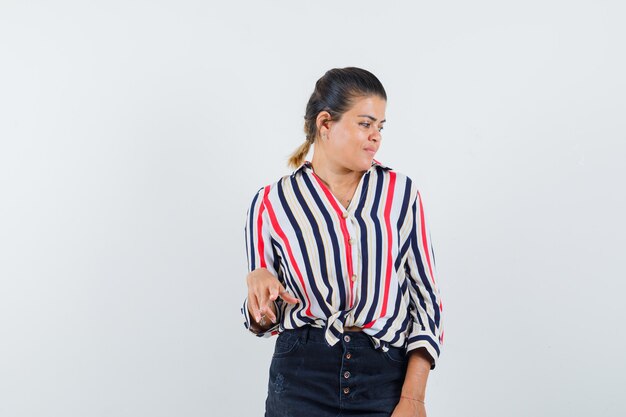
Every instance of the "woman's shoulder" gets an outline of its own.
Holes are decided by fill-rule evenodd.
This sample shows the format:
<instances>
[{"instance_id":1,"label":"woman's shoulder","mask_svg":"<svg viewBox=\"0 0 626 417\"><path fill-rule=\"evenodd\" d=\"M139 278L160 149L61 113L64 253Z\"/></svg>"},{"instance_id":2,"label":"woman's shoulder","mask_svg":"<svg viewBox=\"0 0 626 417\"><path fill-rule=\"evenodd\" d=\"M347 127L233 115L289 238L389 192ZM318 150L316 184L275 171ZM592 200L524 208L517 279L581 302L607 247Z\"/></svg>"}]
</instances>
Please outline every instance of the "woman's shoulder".
<instances>
[{"instance_id":1,"label":"woman's shoulder","mask_svg":"<svg viewBox=\"0 0 626 417\"><path fill-rule=\"evenodd\" d=\"M281 177L275 181L265 185L259 188L254 195L253 198L255 200L259 198L267 198L274 194L278 188L284 187L286 182L291 181L293 174L289 174Z\"/></svg>"},{"instance_id":2,"label":"woman's shoulder","mask_svg":"<svg viewBox=\"0 0 626 417\"><path fill-rule=\"evenodd\" d=\"M412 183L411 178L407 175L375 159L372 163L372 169L378 174L376 175L381 175L387 177L393 177L399 181L408 182Z\"/></svg>"},{"instance_id":3,"label":"woman's shoulder","mask_svg":"<svg viewBox=\"0 0 626 417\"><path fill-rule=\"evenodd\" d=\"M284 175L280 177L276 180L260 188L257 192L257 194L267 194L265 195L275 194L277 190L286 187L293 185L294 182L298 182L304 180L310 179L311 167L311 163L308 161L306 161L290 173Z\"/></svg>"},{"instance_id":4,"label":"woman's shoulder","mask_svg":"<svg viewBox=\"0 0 626 417\"><path fill-rule=\"evenodd\" d=\"M375 168L376 175L381 176L385 178L392 178L396 183L401 185L406 184L409 186L414 187L416 183L408 175L395 169L381 163L376 160L371 167Z\"/></svg>"},{"instance_id":5,"label":"woman's shoulder","mask_svg":"<svg viewBox=\"0 0 626 417\"><path fill-rule=\"evenodd\" d=\"M409 199L413 200L417 199L418 195L420 194L418 185L413 179L413 178L403 172L398 171L394 169L385 166L381 166L376 170L378 175L382 175L386 178L390 178L386 181L390 181L393 177L394 187L396 191L400 190L404 190L405 194L408 193Z\"/></svg>"}]
</instances>

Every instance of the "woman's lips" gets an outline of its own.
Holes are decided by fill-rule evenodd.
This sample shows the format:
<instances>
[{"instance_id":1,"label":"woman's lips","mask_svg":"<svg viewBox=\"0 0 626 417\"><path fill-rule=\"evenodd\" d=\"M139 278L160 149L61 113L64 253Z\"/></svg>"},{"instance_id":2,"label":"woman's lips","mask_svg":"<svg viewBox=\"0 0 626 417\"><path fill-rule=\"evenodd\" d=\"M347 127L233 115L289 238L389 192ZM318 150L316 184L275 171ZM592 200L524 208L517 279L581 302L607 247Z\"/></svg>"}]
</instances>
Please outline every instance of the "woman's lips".
<instances>
[{"instance_id":1,"label":"woman's lips","mask_svg":"<svg viewBox=\"0 0 626 417\"><path fill-rule=\"evenodd\" d=\"M376 154L376 149L368 147L369 148L365 148L364 150L369 153L373 156Z\"/></svg>"}]
</instances>

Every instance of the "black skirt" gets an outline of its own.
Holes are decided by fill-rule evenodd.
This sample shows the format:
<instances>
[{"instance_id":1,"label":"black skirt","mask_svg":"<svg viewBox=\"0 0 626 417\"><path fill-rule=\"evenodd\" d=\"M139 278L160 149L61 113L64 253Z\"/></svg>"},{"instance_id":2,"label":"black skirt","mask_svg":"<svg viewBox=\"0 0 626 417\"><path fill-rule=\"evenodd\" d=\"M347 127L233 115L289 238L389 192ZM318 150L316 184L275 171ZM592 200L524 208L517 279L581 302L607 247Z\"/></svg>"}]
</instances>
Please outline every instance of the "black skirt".
<instances>
[{"instance_id":1,"label":"black skirt","mask_svg":"<svg viewBox=\"0 0 626 417\"><path fill-rule=\"evenodd\" d=\"M306 326L300 329L287 330L278 335L270 369L265 417L336 417L341 416L386 417L390 416L399 400L406 371L407 359L403 348L390 347L387 352L375 348L369 336L361 332L345 332L340 341L334 346L329 346L324 337L324 329Z\"/></svg>"}]
</instances>

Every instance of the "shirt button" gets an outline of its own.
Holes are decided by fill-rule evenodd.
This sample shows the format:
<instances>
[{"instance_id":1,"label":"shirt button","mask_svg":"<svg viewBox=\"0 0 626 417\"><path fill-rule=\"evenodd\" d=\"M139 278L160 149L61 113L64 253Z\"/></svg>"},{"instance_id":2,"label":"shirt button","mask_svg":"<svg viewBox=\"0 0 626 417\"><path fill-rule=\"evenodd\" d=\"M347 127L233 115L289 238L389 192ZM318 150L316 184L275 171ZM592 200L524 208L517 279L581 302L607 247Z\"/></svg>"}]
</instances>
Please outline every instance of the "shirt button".
<instances>
[{"instance_id":1,"label":"shirt button","mask_svg":"<svg viewBox=\"0 0 626 417\"><path fill-rule=\"evenodd\" d=\"M357 278L357 275L356 274L352 276L351 279L354 283L355 282Z\"/></svg>"},{"instance_id":2,"label":"shirt button","mask_svg":"<svg viewBox=\"0 0 626 417\"><path fill-rule=\"evenodd\" d=\"M348 218L349 215L348 212L343 212L342 216L344 219Z\"/></svg>"},{"instance_id":3,"label":"shirt button","mask_svg":"<svg viewBox=\"0 0 626 417\"><path fill-rule=\"evenodd\" d=\"M351 339L349 335L345 335L344 337L344 341L346 342L350 342Z\"/></svg>"},{"instance_id":4,"label":"shirt button","mask_svg":"<svg viewBox=\"0 0 626 417\"><path fill-rule=\"evenodd\" d=\"M343 390L343 393L347 395L348 393L349 395L350 389L349 387L345 387Z\"/></svg>"},{"instance_id":5,"label":"shirt button","mask_svg":"<svg viewBox=\"0 0 626 417\"><path fill-rule=\"evenodd\" d=\"M353 245L355 243L355 239L351 238L350 238L348 242L349 242L350 245Z\"/></svg>"},{"instance_id":6,"label":"shirt button","mask_svg":"<svg viewBox=\"0 0 626 417\"><path fill-rule=\"evenodd\" d=\"M351 353L347 353L346 355L346 359L349 359L347 360L351 359L352 356Z\"/></svg>"},{"instance_id":7,"label":"shirt button","mask_svg":"<svg viewBox=\"0 0 626 417\"><path fill-rule=\"evenodd\" d=\"M344 378L347 379L348 379L351 375L349 371L346 371L344 374Z\"/></svg>"}]
</instances>

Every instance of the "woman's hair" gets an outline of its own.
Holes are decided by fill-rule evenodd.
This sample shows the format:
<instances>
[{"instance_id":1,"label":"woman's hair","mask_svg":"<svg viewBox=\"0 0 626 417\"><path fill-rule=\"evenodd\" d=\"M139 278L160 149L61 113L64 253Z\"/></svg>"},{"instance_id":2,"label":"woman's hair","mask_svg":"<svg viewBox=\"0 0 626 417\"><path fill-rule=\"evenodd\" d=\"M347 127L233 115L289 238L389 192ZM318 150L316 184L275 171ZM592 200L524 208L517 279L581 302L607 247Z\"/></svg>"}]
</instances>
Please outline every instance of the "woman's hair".
<instances>
[{"instance_id":1,"label":"woman's hair","mask_svg":"<svg viewBox=\"0 0 626 417\"><path fill-rule=\"evenodd\" d=\"M288 163L291 167L296 168L302 164L311 146L315 141L319 133L317 128L316 121L318 114L323 111L327 111L333 121L338 121L346 111L350 109L355 99L368 96L378 96L387 101L386 93L382 84L375 75L364 69L352 67L335 68L328 71L316 82L314 90L307 104L304 119L304 130L306 137L305 142L301 145L291 154Z\"/></svg>"}]
</instances>

